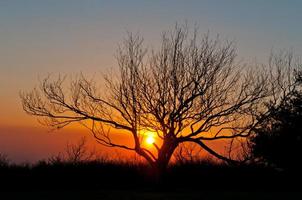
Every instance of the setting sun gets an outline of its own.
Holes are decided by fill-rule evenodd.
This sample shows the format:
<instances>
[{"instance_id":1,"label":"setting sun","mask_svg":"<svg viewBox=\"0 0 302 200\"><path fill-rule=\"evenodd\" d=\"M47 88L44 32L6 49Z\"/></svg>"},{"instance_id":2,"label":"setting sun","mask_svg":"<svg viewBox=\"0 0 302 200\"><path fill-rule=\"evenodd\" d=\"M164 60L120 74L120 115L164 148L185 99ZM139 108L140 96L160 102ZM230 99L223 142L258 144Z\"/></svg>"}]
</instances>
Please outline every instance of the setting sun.
<instances>
[{"instance_id":1,"label":"setting sun","mask_svg":"<svg viewBox=\"0 0 302 200\"><path fill-rule=\"evenodd\" d=\"M155 141L154 136L153 135L149 135L148 137L147 135L146 142L146 143L150 145L154 143Z\"/></svg>"}]
</instances>

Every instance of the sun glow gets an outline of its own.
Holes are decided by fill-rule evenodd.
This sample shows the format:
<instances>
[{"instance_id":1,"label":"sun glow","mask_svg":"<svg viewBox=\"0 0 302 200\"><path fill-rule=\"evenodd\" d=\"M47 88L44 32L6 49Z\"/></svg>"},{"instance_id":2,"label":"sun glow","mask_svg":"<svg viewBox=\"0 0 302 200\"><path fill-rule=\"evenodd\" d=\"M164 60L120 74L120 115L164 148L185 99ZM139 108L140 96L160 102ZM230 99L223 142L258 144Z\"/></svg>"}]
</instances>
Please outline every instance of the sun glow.
<instances>
[{"instance_id":1,"label":"sun glow","mask_svg":"<svg viewBox=\"0 0 302 200\"><path fill-rule=\"evenodd\" d=\"M141 130L140 133L141 137L141 141L144 146L148 148L153 147L154 144L155 146L158 141L157 135L155 131L149 130Z\"/></svg>"},{"instance_id":2,"label":"sun glow","mask_svg":"<svg viewBox=\"0 0 302 200\"><path fill-rule=\"evenodd\" d=\"M152 135L148 135L146 139L146 143L150 145L152 145L155 141L154 136Z\"/></svg>"}]
</instances>

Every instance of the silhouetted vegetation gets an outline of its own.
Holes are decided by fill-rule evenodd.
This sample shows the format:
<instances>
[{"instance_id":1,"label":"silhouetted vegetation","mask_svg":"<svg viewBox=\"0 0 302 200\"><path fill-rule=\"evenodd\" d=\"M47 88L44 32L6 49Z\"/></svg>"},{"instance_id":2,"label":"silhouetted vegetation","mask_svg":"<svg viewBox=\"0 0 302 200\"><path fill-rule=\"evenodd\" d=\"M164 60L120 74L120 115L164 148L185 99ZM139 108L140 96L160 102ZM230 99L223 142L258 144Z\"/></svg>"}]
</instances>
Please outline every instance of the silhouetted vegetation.
<instances>
[{"instance_id":1,"label":"silhouetted vegetation","mask_svg":"<svg viewBox=\"0 0 302 200\"><path fill-rule=\"evenodd\" d=\"M143 38L137 35L129 34L127 38L117 51L118 72L104 77L105 87L99 87L97 82L81 75L71 81L67 87L65 77L59 77L55 79L48 77L42 81L40 87L29 92L20 93L24 111L28 114L38 117L43 124L58 130L73 123L79 123L88 129L99 143L108 147L115 147L133 151L146 160L159 174L165 171L177 147L185 143L192 143L198 145L209 154L227 162L237 163L230 152L228 156L219 153L213 146L207 145L209 141L226 140L232 145L234 140L249 137L253 128L270 115L270 110L265 105L279 102L283 91L291 87L290 76L294 68L293 63L281 57L279 62L271 62L269 66L261 67L257 66L247 67L236 61L236 49L234 43L230 41L223 41L218 37L211 38L209 34L199 35L196 29L190 32L188 26L177 26L171 31L165 32L162 36L160 48L151 50L149 55L143 43ZM157 136L157 141L153 143L154 152L144 146L141 131L153 131ZM132 146L127 143L120 143L113 139L112 134L114 132L130 136Z\"/></svg>"},{"instance_id":2,"label":"silhouetted vegetation","mask_svg":"<svg viewBox=\"0 0 302 200\"><path fill-rule=\"evenodd\" d=\"M284 94L283 100L277 105L269 105L271 110L271 115L267 119L263 121L255 131L255 136L251 140L252 155L263 162L279 168L290 170L300 170L302 166L302 112L302 76L301 72L297 72L295 78L295 87L289 92Z\"/></svg>"},{"instance_id":3,"label":"silhouetted vegetation","mask_svg":"<svg viewBox=\"0 0 302 200\"><path fill-rule=\"evenodd\" d=\"M34 164L21 164L17 165L8 161L7 157L1 156L4 164L0 165L0 185L1 197L12 198L10 197L23 198L40 199L42 194L43 199L61 199L65 198L80 199L91 197L91 198L110 199L156 199L160 198L177 199L198 199L208 196L212 199L229 198L261 199L274 198L282 196L288 198L288 195L301 195L299 192L299 186L291 180L302 178L302 173L293 173L289 171L279 171L272 167L254 164L230 165L224 162L218 162L214 159L197 157L196 152L194 147L181 149L177 154L179 159L174 163L169 165L165 174L158 178L151 167L146 163L111 159L93 154L87 148L85 139L81 139L79 142L67 145L66 151L59 154L48 159L40 161Z\"/></svg>"},{"instance_id":4,"label":"silhouetted vegetation","mask_svg":"<svg viewBox=\"0 0 302 200\"><path fill-rule=\"evenodd\" d=\"M120 162L116 162L96 160L97 161L87 161L78 163L66 162L53 163L42 161L32 165L27 164L21 165L9 165L0 167L0 176L1 182L0 187L5 190L27 191L60 190L58 191L79 190L104 191L110 190L119 191L156 191L167 192L176 190L187 191L194 191L201 194L205 191L231 191L238 192L242 191L249 192L266 191L266 192L278 190L281 191L298 191L298 186L290 180L301 178L301 174L296 174L288 172L281 172L269 167L265 167L256 165L248 165L232 166L207 160L201 160L189 163L170 164L167 171L160 180L154 179L154 175L149 165L140 163L140 164Z\"/></svg>"},{"instance_id":5,"label":"silhouetted vegetation","mask_svg":"<svg viewBox=\"0 0 302 200\"><path fill-rule=\"evenodd\" d=\"M296 191L298 185L288 182L292 179L302 177L302 173L287 171L280 171L271 166L265 166L257 163L231 165L224 162L217 162L217 159L213 159L209 157L196 157L199 151L194 147L180 149L177 153L179 159L169 165L166 172L159 179L155 176L153 168L145 162L129 161L114 159L93 154L89 150L85 138L83 138L74 144L70 143L66 146L66 150L58 155L45 160L32 164L21 164L17 165L9 162L7 156L1 156L4 164L0 165L0 188L24 190L25 191L34 190L85 190L87 189L95 191L112 189L117 190L156 190L166 192L177 189L197 191L215 190L230 191L272 191L276 189ZM81 152L82 152L78 159L72 159ZM71 149L76 150L70 153Z\"/></svg>"},{"instance_id":6,"label":"silhouetted vegetation","mask_svg":"<svg viewBox=\"0 0 302 200\"><path fill-rule=\"evenodd\" d=\"M0 153L0 167L4 167L9 165L10 161L8 158L8 156L4 154Z\"/></svg>"},{"instance_id":7,"label":"silhouetted vegetation","mask_svg":"<svg viewBox=\"0 0 302 200\"><path fill-rule=\"evenodd\" d=\"M174 30L163 33L160 50L152 50L148 58L141 36L130 34L118 50L117 57L119 71L113 75L104 77L106 88L99 87L96 81L81 75L69 82L71 87L67 87L64 76L54 80L50 77L45 78L38 89L21 93L22 106L26 113L40 118L42 123L54 129L59 129L74 123L79 123L88 129L99 144L109 147L115 147L133 151L146 162L125 162L98 155L93 151L88 151L84 138L76 144L69 144L64 152L32 165L11 165L6 158L0 155L0 175L2 188L16 188L27 191L31 188L45 190L53 189L74 190L81 189L97 191L109 190L120 191L143 191L154 190L166 192L178 190L193 191L201 198L202 192L211 190L224 191L246 191L251 192L260 191L287 190L296 191L299 186L290 180L302 178L301 172L279 169L274 166L286 168L300 167L302 144L301 135L302 111L301 74L297 73L301 66L299 62L293 62L293 55L289 52L278 55L272 55L268 66L249 67L239 64L236 60L236 49L233 42L222 41L217 37L212 39L208 34L198 37L196 28L191 34L187 26L176 26ZM207 143L218 140L229 141L228 153L223 154ZM154 132L158 139L150 143L152 150L143 145L143 131ZM112 136L113 131L130 136L132 142L119 143ZM200 151L205 152L212 157L200 157ZM262 162L252 162L251 156ZM251 146L250 152L246 150L247 144ZM234 148L237 143L241 150ZM176 162L170 163L172 156Z\"/></svg>"}]
</instances>

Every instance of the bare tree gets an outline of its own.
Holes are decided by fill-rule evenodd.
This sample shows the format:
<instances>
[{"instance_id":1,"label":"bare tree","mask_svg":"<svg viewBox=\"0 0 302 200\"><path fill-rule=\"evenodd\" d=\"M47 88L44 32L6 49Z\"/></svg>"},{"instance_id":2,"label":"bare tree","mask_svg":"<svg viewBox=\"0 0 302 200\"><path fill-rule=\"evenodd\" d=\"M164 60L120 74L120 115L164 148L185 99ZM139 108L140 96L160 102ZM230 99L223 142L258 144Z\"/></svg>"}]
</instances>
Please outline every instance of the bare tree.
<instances>
[{"instance_id":1,"label":"bare tree","mask_svg":"<svg viewBox=\"0 0 302 200\"><path fill-rule=\"evenodd\" d=\"M67 161L74 163L76 163L86 161L90 161L97 158L95 149L89 150L86 137L82 137L77 143L72 144L68 143L66 147L66 151Z\"/></svg>"},{"instance_id":2,"label":"bare tree","mask_svg":"<svg viewBox=\"0 0 302 200\"><path fill-rule=\"evenodd\" d=\"M86 137L82 137L75 143L68 143L67 142L66 147L64 152L61 152L56 155L49 158L48 161L50 163L54 163L52 164L59 163L66 163L64 162L76 164L81 162L85 162L94 160L98 160L106 157L102 156L103 157L98 156L96 151L94 150L96 149L90 149L87 143L87 141Z\"/></svg>"},{"instance_id":3,"label":"bare tree","mask_svg":"<svg viewBox=\"0 0 302 200\"><path fill-rule=\"evenodd\" d=\"M174 30L163 34L160 49L151 51L146 57L148 51L144 47L142 38L137 35L130 34L118 50L117 57L119 72L104 77L106 89L100 89L96 81L87 79L82 75L72 81L70 89L65 86L65 78L59 77L56 81L48 77L41 82L41 87L30 92L21 94L23 109L29 114L43 118L42 123L55 128L62 128L74 122L79 122L90 130L98 143L111 147L117 147L133 151L144 158L159 172L165 170L174 151L179 144L187 142L195 143L212 155L227 162L235 162L234 160L217 152L206 144L207 141L222 140L230 140L249 136L251 130L263 118L269 115L265 105L269 101L278 101L278 96L280 92L277 88L282 72L281 68L264 70L260 67L251 68L238 64L236 60L236 49L233 42L221 41L218 36L213 39L207 34L200 37L195 29L192 34L187 27L176 26ZM155 131L160 142L154 143L155 153L142 145L140 132L144 130ZM132 139L133 145L120 144L114 141L112 136L113 132L129 135Z\"/></svg>"},{"instance_id":4,"label":"bare tree","mask_svg":"<svg viewBox=\"0 0 302 200\"><path fill-rule=\"evenodd\" d=\"M200 148L200 146L195 143L184 143L180 145L179 144L173 155L177 164L194 163L200 162L203 158L204 159L201 154L202 148Z\"/></svg>"}]
</instances>

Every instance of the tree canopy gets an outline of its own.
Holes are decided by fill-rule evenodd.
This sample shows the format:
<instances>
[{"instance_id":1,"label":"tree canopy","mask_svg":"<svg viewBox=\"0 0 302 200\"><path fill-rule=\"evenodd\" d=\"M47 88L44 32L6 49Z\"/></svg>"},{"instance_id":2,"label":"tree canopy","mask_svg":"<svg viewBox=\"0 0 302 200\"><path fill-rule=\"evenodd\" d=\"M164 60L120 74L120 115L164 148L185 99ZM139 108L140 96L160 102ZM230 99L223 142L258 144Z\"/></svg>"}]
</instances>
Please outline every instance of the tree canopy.
<instances>
[{"instance_id":1,"label":"tree canopy","mask_svg":"<svg viewBox=\"0 0 302 200\"><path fill-rule=\"evenodd\" d=\"M118 72L104 76L105 90L98 87L97 81L89 79L81 75L69 82L70 88L65 85L67 81L61 77L54 79L47 77L41 82L40 87L28 92L22 92L21 97L24 110L29 114L40 118L44 124L56 128L62 128L72 123L78 122L88 128L99 143L106 146L121 148L134 151L148 161L150 165L161 170L166 168L174 151L180 144L190 142L198 145L211 155L228 162L233 162L233 159L221 154L206 144L207 141L226 140L232 141L237 138L244 138L249 136L252 129L271 112L265 105L269 102L279 102L281 88L286 87L290 84L284 79L284 72L292 63L286 63L285 67L273 62L269 68L258 66L250 67L239 63L236 58L236 48L233 42L221 40L218 36L213 38L208 34L200 35L197 30L189 31L189 27L176 25L172 31L165 32L162 36L161 45L158 49L149 50L144 46L143 38L138 35L130 34L117 51ZM141 131L153 131L158 138L154 144L155 152L143 146ZM122 134L130 135L134 145L120 144L113 140L112 135L113 129Z\"/></svg>"}]
</instances>

